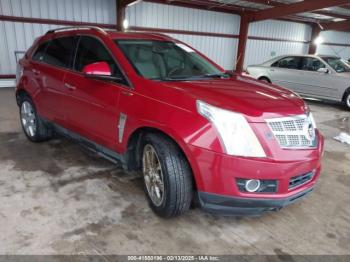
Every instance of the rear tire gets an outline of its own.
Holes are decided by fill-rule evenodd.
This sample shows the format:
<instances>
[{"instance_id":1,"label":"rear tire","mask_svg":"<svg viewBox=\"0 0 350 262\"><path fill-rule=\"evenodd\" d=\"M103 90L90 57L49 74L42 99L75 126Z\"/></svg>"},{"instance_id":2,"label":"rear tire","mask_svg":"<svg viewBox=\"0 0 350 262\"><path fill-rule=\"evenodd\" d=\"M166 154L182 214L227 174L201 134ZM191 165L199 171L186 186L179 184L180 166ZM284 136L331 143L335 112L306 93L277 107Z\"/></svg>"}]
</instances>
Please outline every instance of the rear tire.
<instances>
[{"instance_id":1,"label":"rear tire","mask_svg":"<svg viewBox=\"0 0 350 262\"><path fill-rule=\"evenodd\" d=\"M350 89L348 90L347 90L344 96L343 103L346 109L349 110L350 110Z\"/></svg>"},{"instance_id":2,"label":"rear tire","mask_svg":"<svg viewBox=\"0 0 350 262\"><path fill-rule=\"evenodd\" d=\"M20 100L20 119L23 130L28 139L33 142L39 142L46 141L50 139L52 135L52 131L51 130L38 115L34 104L32 100L27 95L23 95Z\"/></svg>"},{"instance_id":3,"label":"rear tire","mask_svg":"<svg viewBox=\"0 0 350 262\"><path fill-rule=\"evenodd\" d=\"M141 154L142 169L144 180L144 187L151 209L158 215L162 217L168 218L177 216L189 210L192 201L193 193L193 187L192 172L187 160L178 146L173 141L162 135L150 133L144 136L143 138Z\"/></svg>"}]
</instances>

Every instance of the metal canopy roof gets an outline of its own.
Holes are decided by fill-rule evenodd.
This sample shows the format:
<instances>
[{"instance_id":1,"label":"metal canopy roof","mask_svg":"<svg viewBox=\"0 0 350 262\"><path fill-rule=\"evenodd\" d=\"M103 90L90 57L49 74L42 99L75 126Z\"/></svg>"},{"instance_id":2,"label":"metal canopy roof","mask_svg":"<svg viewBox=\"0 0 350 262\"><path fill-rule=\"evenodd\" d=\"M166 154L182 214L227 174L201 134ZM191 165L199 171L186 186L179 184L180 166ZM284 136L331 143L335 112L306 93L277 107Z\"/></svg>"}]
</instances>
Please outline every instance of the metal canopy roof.
<instances>
[{"instance_id":1,"label":"metal canopy roof","mask_svg":"<svg viewBox=\"0 0 350 262\"><path fill-rule=\"evenodd\" d=\"M268 19L285 19L299 22L314 23L325 25L326 27L335 23L350 24L350 0L346 1L336 0L259 0L162 0L144 0L150 2L154 2L202 9L216 11L232 13L243 15L248 15L252 16L252 22ZM287 11L288 14L279 16L278 14L292 8L296 12L294 13ZM343 30L349 30L350 26L346 26ZM338 27L337 30L342 30L342 27ZM305 10L305 12L297 12L300 11ZM274 14L275 8L276 10L276 14ZM265 10L269 10L268 14Z\"/></svg>"}]
</instances>

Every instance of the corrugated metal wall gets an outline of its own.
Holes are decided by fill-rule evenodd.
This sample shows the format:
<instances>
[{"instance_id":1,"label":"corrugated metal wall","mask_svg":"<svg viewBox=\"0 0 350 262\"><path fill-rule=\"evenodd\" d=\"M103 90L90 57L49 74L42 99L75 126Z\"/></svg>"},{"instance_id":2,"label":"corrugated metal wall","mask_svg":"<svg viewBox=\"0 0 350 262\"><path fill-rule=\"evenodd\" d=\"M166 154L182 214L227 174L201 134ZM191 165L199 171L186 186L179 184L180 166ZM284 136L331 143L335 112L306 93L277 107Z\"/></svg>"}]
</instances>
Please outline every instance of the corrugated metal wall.
<instances>
[{"instance_id":1,"label":"corrugated metal wall","mask_svg":"<svg viewBox=\"0 0 350 262\"><path fill-rule=\"evenodd\" d=\"M145 2L140 2L127 8L126 16L131 26L205 32L237 35L239 31L240 17L236 15L174 6ZM0 0L0 15L64 20L84 22L106 23L113 24L116 20L116 13L115 0ZM0 74L15 74L15 60L14 51L26 50L31 44L35 38L48 30L57 26L0 21L0 47ZM238 39L231 37L205 36L168 33L173 37L190 44L226 69L235 68ZM307 52L308 44L299 42L255 40L248 40L245 62L245 66L260 63L269 59L273 56L289 53L303 54ZM311 28L306 24L278 21L264 21L250 25L249 36L285 39L300 41L310 41Z\"/></svg>"},{"instance_id":2,"label":"corrugated metal wall","mask_svg":"<svg viewBox=\"0 0 350 262\"><path fill-rule=\"evenodd\" d=\"M48 30L57 26L50 25L30 24L26 23L8 22L0 21L0 35L2 36L0 39L0 62L0 74L11 75L15 73L16 66L15 51L24 51L28 49L31 45L36 37L41 35Z\"/></svg>"},{"instance_id":3,"label":"corrugated metal wall","mask_svg":"<svg viewBox=\"0 0 350 262\"><path fill-rule=\"evenodd\" d=\"M209 11L153 3L145 2L141 2L127 8L127 18L130 26L157 28L182 30L229 34L235 35L239 33L239 29L240 17L236 15ZM177 34L168 34L171 36L187 43L206 55L225 69L232 69L234 65L236 58L238 40L234 38L201 36Z\"/></svg>"},{"instance_id":4,"label":"corrugated metal wall","mask_svg":"<svg viewBox=\"0 0 350 262\"><path fill-rule=\"evenodd\" d=\"M317 53L319 54L330 55L335 55L343 58L344 59L349 59L350 57L350 48L349 46L345 46L323 45L319 45L317 49ZM326 32L322 32L320 36L324 39L324 43L332 43L349 45L350 43L350 33L334 31L324 31Z\"/></svg>"},{"instance_id":5,"label":"corrugated metal wall","mask_svg":"<svg viewBox=\"0 0 350 262\"><path fill-rule=\"evenodd\" d=\"M115 23L116 19L115 4L115 0L0 0L0 14L11 16L26 17L52 19L84 22L109 23Z\"/></svg>"},{"instance_id":6,"label":"corrugated metal wall","mask_svg":"<svg viewBox=\"0 0 350 262\"><path fill-rule=\"evenodd\" d=\"M307 54L309 45L310 44L298 42L299 41L309 41L311 37L311 27L305 24L273 20L269 20L265 21L253 23L249 26L249 36L261 37L279 39L293 40L297 42L283 41L277 41L255 40L252 39L248 40L245 61L245 66L262 63L276 56L287 54Z\"/></svg>"},{"instance_id":7,"label":"corrugated metal wall","mask_svg":"<svg viewBox=\"0 0 350 262\"><path fill-rule=\"evenodd\" d=\"M0 0L0 15L37 18L63 20L83 22L109 23L112 24L116 21L115 0ZM35 24L0 21L0 75L14 74L16 66L14 51L23 51L29 48L33 42L35 38L43 34L50 29L60 27L56 25Z\"/></svg>"}]
</instances>

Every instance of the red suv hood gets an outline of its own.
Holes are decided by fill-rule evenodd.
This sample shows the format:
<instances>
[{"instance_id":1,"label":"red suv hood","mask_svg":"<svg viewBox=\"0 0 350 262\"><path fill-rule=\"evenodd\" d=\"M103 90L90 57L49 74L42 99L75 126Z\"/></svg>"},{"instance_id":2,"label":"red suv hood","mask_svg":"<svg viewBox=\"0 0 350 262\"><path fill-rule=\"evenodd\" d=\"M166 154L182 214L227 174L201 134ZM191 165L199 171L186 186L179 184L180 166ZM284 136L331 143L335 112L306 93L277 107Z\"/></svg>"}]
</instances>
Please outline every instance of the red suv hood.
<instances>
[{"instance_id":1,"label":"red suv hood","mask_svg":"<svg viewBox=\"0 0 350 262\"><path fill-rule=\"evenodd\" d=\"M244 114L250 122L261 122L265 119L269 118L303 114L307 111L307 107L302 99L292 92L274 85L268 84L247 77L237 76L227 79L215 79L194 81L176 82L170 82L164 83L165 86L183 90L190 94L193 98L198 99L215 106Z\"/></svg>"}]
</instances>

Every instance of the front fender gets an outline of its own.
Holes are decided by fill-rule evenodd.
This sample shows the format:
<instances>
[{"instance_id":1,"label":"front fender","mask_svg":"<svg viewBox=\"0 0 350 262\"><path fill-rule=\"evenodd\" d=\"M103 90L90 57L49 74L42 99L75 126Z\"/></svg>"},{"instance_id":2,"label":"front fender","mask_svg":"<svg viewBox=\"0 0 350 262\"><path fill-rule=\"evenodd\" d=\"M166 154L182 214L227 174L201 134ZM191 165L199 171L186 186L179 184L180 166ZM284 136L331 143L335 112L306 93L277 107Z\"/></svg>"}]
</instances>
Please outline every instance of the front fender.
<instances>
[{"instance_id":1,"label":"front fender","mask_svg":"<svg viewBox=\"0 0 350 262\"><path fill-rule=\"evenodd\" d=\"M184 106L182 107L172 104L150 97L138 93L133 90L130 90L131 95L125 99L122 96L119 103L120 113L126 115L125 125L123 131L123 139L121 143L117 143L116 149L123 154L127 152L128 147L128 143L133 135L140 130L145 130L150 129L154 131L158 131L170 137L181 149L185 155L191 167L195 177L198 189L202 187L202 179L199 174L199 169L196 162L193 151L190 150L190 146L193 146L219 152L224 152L216 131L206 119L197 113L196 104L196 100L188 96L183 96L181 100L177 103Z\"/></svg>"}]
</instances>

